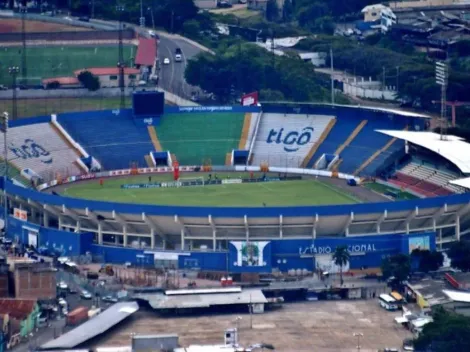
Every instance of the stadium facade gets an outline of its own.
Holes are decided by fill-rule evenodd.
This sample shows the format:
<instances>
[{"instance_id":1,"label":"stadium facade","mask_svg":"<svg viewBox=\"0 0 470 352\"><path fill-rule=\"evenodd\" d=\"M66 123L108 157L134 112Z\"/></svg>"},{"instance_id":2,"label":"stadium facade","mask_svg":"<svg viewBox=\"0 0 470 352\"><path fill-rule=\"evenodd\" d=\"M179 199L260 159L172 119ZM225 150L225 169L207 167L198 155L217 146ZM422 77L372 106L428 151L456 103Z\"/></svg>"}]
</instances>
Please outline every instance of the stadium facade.
<instances>
[{"instance_id":1,"label":"stadium facade","mask_svg":"<svg viewBox=\"0 0 470 352\"><path fill-rule=\"evenodd\" d=\"M337 245L346 245L352 254L351 268L378 266L382 257L396 253L409 253L412 248L441 248L446 244L457 240L470 229L470 193L406 201L327 206L270 207L202 207L124 204L71 198L39 191L9 181L1 186L6 189L9 201L9 217L7 235L23 243L56 251L63 255L74 256L89 253L101 256L108 262L152 265L157 261L169 260L177 263L180 268L198 268L202 270L228 270L232 272L268 272L274 269L281 270L327 268L331 263L331 253ZM29 168L39 173L57 165L55 171L72 170L70 174L52 178L43 188L63 183L99 178L131 175L133 169L116 167L110 171L109 167L127 165L152 150L152 144L131 148L118 137L141 139L140 131L154 128L150 122L135 124L129 111L101 111L99 112L64 114L55 119L47 116L12 123L10 131L17 157L13 162L24 170ZM279 144L298 144L295 153L302 149L301 131L295 136L289 128L303 131L301 125L292 116L302 115L311 124L320 121L325 126L318 138L327 142L334 124L346 123L341 115L357 115L360 128L366 126L363 120L385 122L423 128L425 121L418 116L409 116L399 112L350 107L306 106L291 107L271 105L265 110L278 112L272 121L296 121L290 126L277 126L277 136L284 127L284 137ZM77 175L74 155L54 152L54 148L48 145L55 137L45 130L57 120L67 135L74 140L74 149L84 149L97 158L109 171ZM312 156L301 155L302 163L269 166L271 171L338 177L346 179L358 178L358 172L342 173L312 169ZM238 143L241 148L250 144L260 152L270 139L256 137L256 130L263 132L261 117L264 112L252 107L248 109L223 107L211 109L241 112L245 114L254 112L259 116L247 126L255 131L252 137ZM259 166L220 166L214 165L217 170L260 170ZM147 167L138 169L138 173L171 172L170 167ZM114 140L122 142L104 144L106 130L115 130ZM174 116L191 112L189 108L172 108L171 112ZM358 160L346 166L351 170L361 168ZM27 127L30 134L39 129L43 135L24 136ZM383 153L381 163L391 158L393 153ZM383 136L385 142L390 146L398 141ZM198 171L201 166L188 166L185 171ZM22 147L23 139L31 140L28 148ZM281 161L281 151L271 158ZM364 155L362 162L370 162L371 156ZM351 134L357 133L358 127L351 126ZM197 113L208 108L201 107L191 111ZM336 120L317 117L332 115ZM370 154L375 157L380 156L371 149ZM158 122L165 124L166 115ZM288 133L297 138L286 139ZM364 148L359 148L360 153L364 154ZM398 144L396 152L401 152ZM279 117L285 114L286 120Z\"/></svg>"}]
</instances>

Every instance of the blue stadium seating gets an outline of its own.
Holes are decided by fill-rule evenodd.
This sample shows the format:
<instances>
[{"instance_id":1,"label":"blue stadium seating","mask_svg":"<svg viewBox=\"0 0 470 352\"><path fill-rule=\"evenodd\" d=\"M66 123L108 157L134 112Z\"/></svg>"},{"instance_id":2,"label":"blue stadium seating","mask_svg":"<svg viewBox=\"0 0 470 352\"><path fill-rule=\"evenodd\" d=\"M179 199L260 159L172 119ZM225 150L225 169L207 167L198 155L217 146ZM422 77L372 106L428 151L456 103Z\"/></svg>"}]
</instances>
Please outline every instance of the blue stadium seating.
<instances>
[{"instance_id":1,"label":"blue stadium seating","mask_svg":"<svg viewBox=\"0 0 470 352\"><path fill-rule=\"evenodd\" d=\"M137 162L139 167L143 167L147 166L144 156L154 149L148 131L146 127L135 124L130 110L123 111L118 115L109 110L89 114L77 113L62 114L58 116L58 121L67 131L87 152L101 163L105 170L129 168L131 162Z\"/></svg>"},{"instance_id":2,"label":"blue stadium seating","mask_svg":"<svg viewBox=\"0 0 470 352\"><path fill-rule=\"evenodd\" d=\"M386 145L392 138L388 136L374 131L378 129L388 129L403 130L406 126L406 122L404 119L396 120L390 120L387 116L383 116L381 119L377 118L368 119L368 122L365 126L354 139L348 147L341 153L340 157L342 161L339 168L340 171L346 173L352 173L368 159L378 150ZM395 145L394 148L400 147L400 143ZM368 171L374 171L371 166ZM377 163L370 163L375 165ZM387 150L388 152L392 150Z\"/></svg>"},{"instance_id":3,"label":"blue stadium seating","mask_svg":"<svg viewBox=\"0 0 470 352\"><path fill-rule=\"evenodd\" d=\"M362 119L351 118L347 118L339 117L335 125L328 135L324 141L319 147L307 164L307 168L313 168L317 160L324 154L333 154L341 144L343 144L349 136L361 121Z\"/></svg>"}]
</instances>

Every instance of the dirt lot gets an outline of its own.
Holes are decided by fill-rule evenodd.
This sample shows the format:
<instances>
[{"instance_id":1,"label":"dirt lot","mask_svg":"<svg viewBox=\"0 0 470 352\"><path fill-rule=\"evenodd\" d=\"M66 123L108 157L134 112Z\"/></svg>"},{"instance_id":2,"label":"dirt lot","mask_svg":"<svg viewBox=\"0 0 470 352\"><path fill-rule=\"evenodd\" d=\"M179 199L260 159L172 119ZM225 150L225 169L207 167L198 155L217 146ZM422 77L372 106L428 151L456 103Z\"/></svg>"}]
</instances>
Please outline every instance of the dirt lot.
<instances>
[{"instance_id":1,"label":"dirt lot","mask_svg":"<svg viewBox=\"0 0 470 352\"><path fill-rule=\"evenodd\" d=\"M25 28L27 32L51 32L74 31L86 31L90 30L89 28L79 27L70 26L56 23L52 23L37 21L26 21ZM0 22L0 33L22 32L22 21L19 19L10 19L2 18Z\"/></svg>"},{"instance_id":2,"label":"dirt lot","mask_svg":"<svg viewBox=\"0 0 470 352\"><path fill-rule=\"evenodd\" d=\"M253 329L250 329L250 316L242 313L239 328L239 341L244 346L261 342L273 344L278 352L310 352L314 351L329 352L356 351L357 339L352 335L356 332L365 334L361 341L361 351L376 351L380 348L389 347L400 348L404 338L411 337L408 332L394 323L393 318L400 313L387 312L380 308L375 300L367 301L324 301L286 304L282 309L253 316ZM223 344L224 329L236 327L236 318L239 314L214 315L195 317L161 318L152 312L142 309L130 319L91 343L95 346L117 346L130 345L130 335L135 334L155 334L178 333L180 345L185 346L192 344Z\"/></svg>"}]
</instances>

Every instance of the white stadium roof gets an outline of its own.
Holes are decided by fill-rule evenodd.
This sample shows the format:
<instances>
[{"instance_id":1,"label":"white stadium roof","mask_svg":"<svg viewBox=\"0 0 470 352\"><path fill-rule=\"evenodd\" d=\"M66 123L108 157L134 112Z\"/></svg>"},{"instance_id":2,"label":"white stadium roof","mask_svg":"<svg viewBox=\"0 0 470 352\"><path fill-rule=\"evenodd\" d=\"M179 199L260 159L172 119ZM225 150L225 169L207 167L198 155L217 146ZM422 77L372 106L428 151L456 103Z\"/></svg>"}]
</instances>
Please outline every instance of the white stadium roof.
<instances>
[{"instance_id":1,"label":"white stadium roof","mask_svg":"<svg viewBox=\"0 0 470 352\"><path fill-rule=\"evenodd\" d=\"M410 142L432 151L440 155L454 164L464 173L470 173L470 144L466 142L462 138L450 135L448 135L446 140L441 140L441 136L439 134L431 132L419 132L392 130L376 130L378 132L400 139Z\"/></svg>"},{"instance_id":2,"label":"white stadium roof","mask_svg":"<svg viewBox=\"0 0 470 352\"><path fill-rule=\"evenodd\" d=\"M467 177L469 178L465 178L456 180L449 181L449 183L459 186L469 189L470 189L470 177Z\"/></svg>"}]
</instances>

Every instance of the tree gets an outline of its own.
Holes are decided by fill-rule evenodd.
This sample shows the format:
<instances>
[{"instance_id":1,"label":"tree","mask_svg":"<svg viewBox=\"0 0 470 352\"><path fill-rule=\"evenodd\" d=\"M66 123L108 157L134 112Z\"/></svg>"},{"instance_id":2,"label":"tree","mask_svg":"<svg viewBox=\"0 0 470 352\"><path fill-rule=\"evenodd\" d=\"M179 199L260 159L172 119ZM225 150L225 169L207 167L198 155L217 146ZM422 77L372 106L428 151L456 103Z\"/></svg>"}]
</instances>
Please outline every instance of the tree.
<instances>
[{"instance_id":1,"label":"tree","mask_svg":"<svg viewBox=\"0 0 470 352\"><path fill-rule=\"evenodd\" d=\"M282 19L284 22L288 22L292 20L293 12L294 11L292 1L290 0L285 0L283 5L282 14Z\"/></svg>"},{"instance_id":2,"label":"tree","mask_svg":"<svg viewBox=\"0 0 470 352\"><path fill-rule=\"evenodd\" d=\"M80 73L77 77L77 78L82 85L86 88L91 91L97 91L100 87L100 83L99 79L90 72L85 70Z\"/></svg>"},{"instance_id":3,"label":"tree","mask_svg":"<svg viewBox=\"0 0 470 352\"><path fill-rule=\"evenodd\" d=\"M411 263L410 256L405 254L396 254L383 259L381 264L381 268L383 276L386 279L394 277L396 282L401 283L406 280L410 273L411 269Z\"/></svg>"},{"instance_id":4,"label":"tree","mask_svg":"<svg viewBox=\"0 0 470 352\"><path fill-rule=\"evenodd\" d=\"M451 260L452 267L457 268L464 271L470 271L470 242L461 240L461 241L452 244L447 254Z\"/></svg>"},{"instance_id":5,"label":"tree","mask_svg":"<svg viewBox=\"0 0 470 352\"><path fill-rule=\"evenodd\" d=\"M343 278L343 267L347 265L348 264L350 259L350 255L348 251L347 246L337 246L334 253L332 257L334 261L335 265L339 266L340 270L340 281L341 287L344 283Z\"/></svg>"},{"instance_id":6,"label":"tree","mask_svg":"<svg viewBox=\"0 0 470 352\"><path fill-rule=\"evenodd\" d=\"M262 101L275 102L277 102L285 100L283 93L277 90L266 89L262 89L259 93L261 102Z\"/></svg>"},{"instance_id":7,"label":"tree","mask_svg":"<svg viewBox=\"0 0 470 352\"><path fill-rule=\"evenodd\" d=\"M427 273L427 272L434 271L438 270L443 264L444 258L443 254L441 252L425 250L415 249L412 253L412 258L416 259L417 261L419 271Z\"/></svg>"},{"instance_id":8,"label":"tree","mask_svg":"<svg viewBox=\"0 0 470 352\"><path fill-rule=\"evenodd\" d=\"M276 21L279 17L279 10L278 5L276 0L268 0L267 4L266 5L266 10L265 12L266 20L271 21L271 22Z\"/></svg>"},{"instance_id":9,"label":"tree","mask_svg":"<svg viewBox=\"0 0 470 352\"><path fill-rule=\"evenodd\" d=\"M442 352L455 351L470 351L470 318L451 312L446 311L442 308L438 308L433 314L433 322L426 324L418 338L414 340L414 344L415 350L422 351Z\"/></svg>"}]
</instances>

